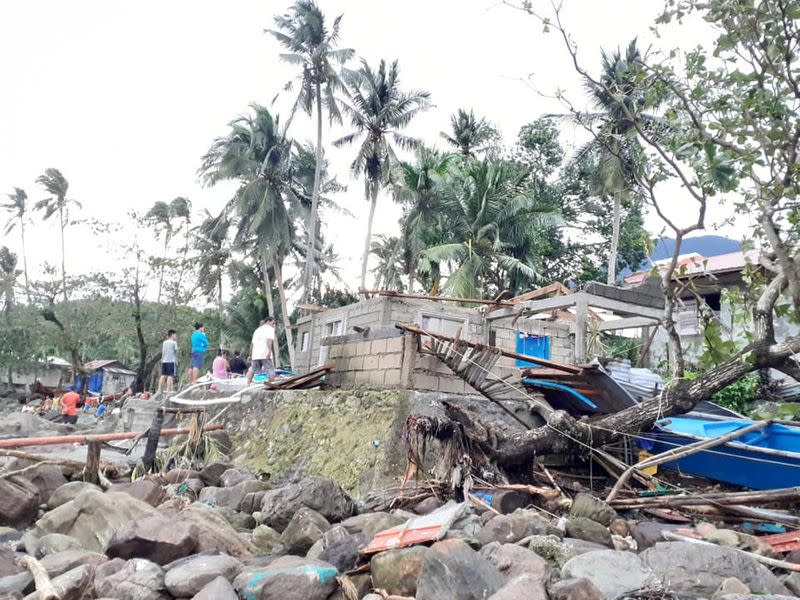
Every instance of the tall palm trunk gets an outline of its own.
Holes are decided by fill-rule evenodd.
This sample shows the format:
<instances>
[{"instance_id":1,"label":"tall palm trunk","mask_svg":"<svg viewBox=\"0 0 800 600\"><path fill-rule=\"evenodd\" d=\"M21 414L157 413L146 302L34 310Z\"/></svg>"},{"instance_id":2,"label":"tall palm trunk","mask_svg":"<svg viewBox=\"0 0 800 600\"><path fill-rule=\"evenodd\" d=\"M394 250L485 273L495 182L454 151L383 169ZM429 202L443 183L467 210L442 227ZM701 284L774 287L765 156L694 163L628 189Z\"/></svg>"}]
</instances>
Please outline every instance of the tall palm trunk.
<instances>
[{"instance_id":1,"label":"tall palm trunk","mask_svg":"<svg viewBox=\"0 0 800 600\"><path fill-rule=\"evenodd\" d=\"M185 243L182 254L181 265L176 286L176 297L172 299L174 304L177 300L177 295L180 294L181 287L188 263L188 255L190 240L190 224L188 220L185 225L186 229L185 238Z\"/></svg>"},{"instance_id":2,"label":"tall palm trunk","mask_svg":"<svg viewBox=\"0 0 800 600\"><path fill-rule=\"evenodd\" d=\"M269 275L269 263L266 249L261 254L261 262L262 278L263 292L267 302L267 306L269 315L275 317L275 312L274 299L272 293L272 287ZM273 341L273 353L274 363L276 367L279 365L279 346L277 336Z\"/></svg>"},{"instance_id":3,"label":"tall palm trunk","mask_svg":"<svg viewBox=\"0 0 800 600\"><path fill-rule=\"evenodd\" d=\"M614 200L612 222L612 233L607 272L607 285L616 285L616 271L617 259L620 231L621 209L621 203L620 192L614 195Z\"/></svg>"},{"instance_id":4,"label":"tall palm trunk","mask_svg":"<svg viewBox=\"0 0 800 600\"><path fill-rule=\"evenodd\" d=\"M318 218L318 208L321 182L322 154L322 119L321 86L317 82L316 91L317 133L315 160L315 166L311 212L309 218L307 252L303 283L302 301L306 303L310 294L315 268L316 230Z\"/></svg>"},{"instance_id":5,"label":"tall palm trunk","mask_svg":"<svg viewBox=\"0 0 800 600\"><path fill-rule=\"evenodd\" d=\"M65 224L64 219L63 206L59 205L59 212L61 240L60 238L61 245L61 267L62 275L63 297L65 305L65 310L68 302L67 286L66 281L65 258Z\"/></svg>"},{"instance_id":6,"label":"tall palm trunk","mask_svg":"<svg viewBox=\"0 0 800 600\"><path fill-rule=\"evenodd\" d=\"M222 284L222 271L220 267L218 274L217 281L217 295L218 307L219 329L219 348L225 348L226 346L224 339L223 303Z\"/></svg>"},{"instance_id":7,"label":"tall palm trunk","mask_svg":"<svg viewBox=\"0 0 800 600\"><path fill-rule=\"evenodd\" d=\"M165 235L165 240L163 253L162 258L162 262L160 270L157 297L157 304L160 305L162 293L163 281L164 277L165 265L170 237L168 231Z\"/></svg>"},{"instance_id":8,"label":"tall palm trunk","mask_svg":"<svg viewBox=\"0 0 800 600\"><path fill-rule=\"evenodd\" d=\"M295 361L293 337L288 307L282 276L282 266L276 257L273 257L273 270L276 280L276 284L278 289L281 306L282 317L288 350L290 363L290 367L294 370Z\"/></svg>"},{"instance_id":9,"label":"tall palm trunk","mask_svg":"<svg viewBox=\"0 0 800 600\"><path fill-rule=\"evenodd\" d=\"M370 252L372 231L374 215L376 207L378 191L378 184L374 182L370 190L370 210L368 218L366 238L362 262L360 289L365 290L366 289L366 280L369 256Z\"/></svg>"},{"instance_id":10,"label":"tall palm trunk","mask_svg":"<svg viewBox=\"0 0 800 600\"><path fill-rule=\"evenodd\" d=\"M28 271L26 250L25 239L25 233L24 220L20 218L21 245L22 245L23 270L24 274L25 286L27 300L29 305L31 304L31 296L30 291Z\"/></svg>"}]
</instances>

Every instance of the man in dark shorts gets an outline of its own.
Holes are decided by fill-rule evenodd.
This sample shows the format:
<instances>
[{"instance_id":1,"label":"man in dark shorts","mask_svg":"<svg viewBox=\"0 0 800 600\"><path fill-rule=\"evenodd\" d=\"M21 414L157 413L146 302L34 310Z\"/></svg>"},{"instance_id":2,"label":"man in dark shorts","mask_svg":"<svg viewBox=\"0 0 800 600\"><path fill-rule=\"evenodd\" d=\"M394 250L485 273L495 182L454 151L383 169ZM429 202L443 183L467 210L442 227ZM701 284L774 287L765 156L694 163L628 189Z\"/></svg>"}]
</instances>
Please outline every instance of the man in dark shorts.
<instances>
[{"instance_id":1,"label":"man in dark shorts","mask_svg":"<svg viewBox=\"0 0 800 600\"><path fill-rule=\"evenodd\" d=\"M162 370L158 388L159 393L163 389L166 383L166 391L171 392L173 388L173 383L177 370L177 357L178 349L176 340L177 334L176 330L171 329L167 332L167 336L162 345L162 349L161 364Z\"/></svg>"},{"instance_id":2,"label":"man in dark shorts","mask_svg":"<svg viewBox=\"0 0 800 600\"><path fill-rule=\"evenodd\" d=\"M61 396L60 403L62 408L61 413L60 422L71 424L76 424L78 419L78 408L81 399L79 394L70 387L67 392Z\"/></svg>"}]
</instances>

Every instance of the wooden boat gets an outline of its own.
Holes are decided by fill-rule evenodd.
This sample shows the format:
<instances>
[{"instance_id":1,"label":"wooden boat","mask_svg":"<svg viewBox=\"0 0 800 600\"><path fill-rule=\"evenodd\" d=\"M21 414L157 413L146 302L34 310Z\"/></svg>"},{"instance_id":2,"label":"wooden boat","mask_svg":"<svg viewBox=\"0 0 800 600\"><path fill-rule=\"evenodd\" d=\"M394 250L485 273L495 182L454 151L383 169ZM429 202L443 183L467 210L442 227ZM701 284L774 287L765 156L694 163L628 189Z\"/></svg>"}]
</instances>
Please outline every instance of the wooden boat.
<instances>
[{"instance_id":1,"label":"wooden boat","mask_svg":"<svg viewBox=\"0 0 800 600\"><path fill-rule=\"evenodd\" d=\"M796 426L783 423L767 423L762 429L744 434L740 438L660 466L659 468L677 470L683 473L707 478L755 489L773 489L800 485L800 424ZM653 432L656 439L654 443L641 440L640 445L650 452L657 454L702 440L716 438L753 425L755 421L744 419L726 420L706 419L684 415L663 420L657 424Z\"/></svg>"}]
</instances>

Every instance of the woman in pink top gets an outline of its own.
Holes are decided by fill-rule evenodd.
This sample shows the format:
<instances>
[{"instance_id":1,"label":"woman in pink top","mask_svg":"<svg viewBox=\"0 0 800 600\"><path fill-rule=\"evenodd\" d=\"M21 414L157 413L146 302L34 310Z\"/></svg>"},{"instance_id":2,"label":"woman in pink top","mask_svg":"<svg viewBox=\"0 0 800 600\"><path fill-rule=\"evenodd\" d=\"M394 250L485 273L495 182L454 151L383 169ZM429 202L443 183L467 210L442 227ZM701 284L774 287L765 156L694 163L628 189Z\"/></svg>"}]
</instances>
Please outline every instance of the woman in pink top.
<instances>
[{"instance_id":1,"label":"woman in pink top","mask_svg":"<svg viewBox=\"0 0 800 600\"><path fill-rule=\"evenodd\" d=\"M228 355L226 350L219 349L215 358L212 364L212 375L216 378L221 379L225 379L229 378L229 364L227 359Z\"/></svg>"}]
</instances>

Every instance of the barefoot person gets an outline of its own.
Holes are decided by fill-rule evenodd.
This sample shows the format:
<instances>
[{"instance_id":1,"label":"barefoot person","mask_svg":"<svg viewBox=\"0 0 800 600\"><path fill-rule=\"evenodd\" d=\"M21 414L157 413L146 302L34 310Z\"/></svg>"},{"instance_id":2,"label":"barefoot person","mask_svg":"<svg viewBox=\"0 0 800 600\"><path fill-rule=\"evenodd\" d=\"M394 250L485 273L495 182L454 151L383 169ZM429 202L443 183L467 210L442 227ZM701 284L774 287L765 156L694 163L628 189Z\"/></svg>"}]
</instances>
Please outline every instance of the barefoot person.
<instances>
[{"instance_id":1,"label":"barefoot person","mask_svg":"<svg viewBox=\"0 0 800 600\"><path fill-rule=\"evenodd\" d=\"M196 383L200 370L203 366L204 356L209 344L208 338L206 336L204 327L202 323L196 322L194 331L191 337L191 354L190 377L190 384Z\"/></svg>"},{"instance_id":2,"label":"barefoot person","mask_svg":"<svg viewBox=\"0 0 800 600\"><path fill-rule=\"evenodd\" d=\"M162 355L161 360L162 372L159 381L158 391L160 392L166 384L166 391L171 392L173 388L173 382L176 375L177 354L178 350L176 339L177 333L175 329L170 329L165 340L162 344Z\"/></svg>"},{"instance_id":3,"label":"barefoot person","mask_svg":"<svg viewBox=\"0 0 800 600\"><path fill-rule=\"evenodd\" d=\"M250 358L251 364L247 377L247 383L250 384L255 374L265 373L271 380L273 372L273 342L275 338L275 318L269 315L254 332L252 337Z\"/></svg>"}]
</instances>

